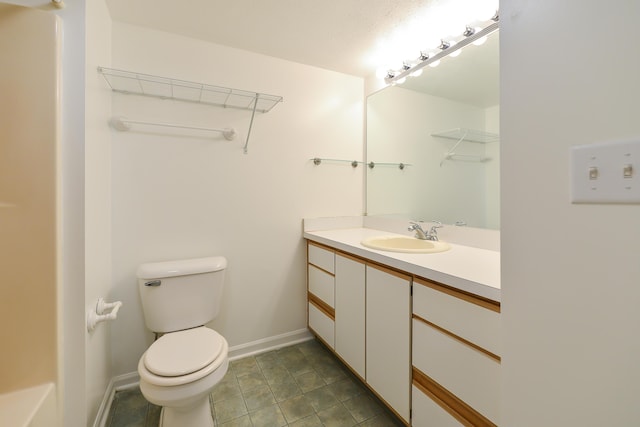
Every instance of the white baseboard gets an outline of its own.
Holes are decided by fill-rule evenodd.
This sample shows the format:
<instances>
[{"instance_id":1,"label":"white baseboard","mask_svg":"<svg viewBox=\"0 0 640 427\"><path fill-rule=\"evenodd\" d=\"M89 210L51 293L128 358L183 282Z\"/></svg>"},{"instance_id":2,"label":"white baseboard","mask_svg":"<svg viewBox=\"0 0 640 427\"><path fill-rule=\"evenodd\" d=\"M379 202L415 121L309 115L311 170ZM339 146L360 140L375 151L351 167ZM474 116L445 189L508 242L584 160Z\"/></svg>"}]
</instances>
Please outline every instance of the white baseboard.
<instances>
[{"instance_id":1,"label":"white baseboard","mask_svg":"<svg viewBox=\"0 0 640 427\"><path fill-rule=\"evenodd\" d=\"M229 359L234 360L258 354L310 340L314 338L307 328L302 329L271 337L265 338L251 342L234 346L229 348ZM116 391L124 390L138 386L139 382L139 376L137 372L125 374L112 378L107 387L93 425L93 427L105 427Z\"/></svg>"},{"instance_id":2,"label":"white baseboard","mask_svg":"<svg viewBox=\"0 0 640 427\"><path fill-rule=\"evenodd\" d=\"M115 377L111 379L107 387L94 422L92 427L105 427L108 420L108 417L116 391L124 390L138 386L139 382L139 377L137 372L133 372Z\"/></svg>"},{"instance_id":3,"label":"white baseboard","mask_svg":"<svg viewBox=\"0 0 640 427\"><path fill-rule=\"evenodd\" d=\"M229 359L234 360L258 354L310 340L314 338L308 329L304 328L296 331L292 331L287 333L258 340L251 342L230 347L229 352Z\"/></svg>"}]
</instances>

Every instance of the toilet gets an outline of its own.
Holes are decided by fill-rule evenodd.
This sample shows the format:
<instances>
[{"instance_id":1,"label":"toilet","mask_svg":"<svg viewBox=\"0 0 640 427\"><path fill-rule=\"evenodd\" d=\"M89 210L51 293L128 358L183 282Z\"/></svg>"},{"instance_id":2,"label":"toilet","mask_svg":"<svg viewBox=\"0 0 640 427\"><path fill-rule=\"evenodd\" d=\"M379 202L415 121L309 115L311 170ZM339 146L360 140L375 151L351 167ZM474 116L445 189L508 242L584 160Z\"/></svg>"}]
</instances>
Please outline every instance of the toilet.
<instances>
[{"instance_id":1,"label":"toilet","mask_svg":"<svg viewBox=\"0 0 640 427\"><path fill-rule=\"evenodd\" d=\"M141 392L149 402L162 407L159 425L163 427L213 427L214 423L209 396L213 388L224 376L228 368L228 343L219 333L204 326L216 317L219 311L227 261L223 256L141 264L137 271L138 284L146 327L158 335L163 334L145 352L140 359L138 365Z\"/></svg>"}]
</instances>

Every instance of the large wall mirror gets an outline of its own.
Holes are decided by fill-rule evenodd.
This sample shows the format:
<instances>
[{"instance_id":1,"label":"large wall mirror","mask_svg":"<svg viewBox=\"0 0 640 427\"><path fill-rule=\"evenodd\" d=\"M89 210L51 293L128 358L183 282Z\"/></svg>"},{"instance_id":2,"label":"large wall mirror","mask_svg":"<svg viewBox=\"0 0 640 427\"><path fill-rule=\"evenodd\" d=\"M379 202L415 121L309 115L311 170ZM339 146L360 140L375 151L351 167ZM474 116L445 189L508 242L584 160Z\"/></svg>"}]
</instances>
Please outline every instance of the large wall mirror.
<instances>
[{"instance_id":1,"label":"large wall mirror","mask_svg":"<svg viewBox=\"0 0 640 427\"><path fill-rule=\"evenodd\" d=\"M369 96L367 102L367 162L376 163L375 167L366 169L367 215L380 215L417 220L438 220L448 224L467 225L473 227L499 229L499 162L499 36L496 30L481 46L469 45L456 57L446 56L437 67L426 66L420 76L408 78L404 84L387 87ZM411 165L401 169L392 163L403 163Z\"/></svg>"}]
</instances>

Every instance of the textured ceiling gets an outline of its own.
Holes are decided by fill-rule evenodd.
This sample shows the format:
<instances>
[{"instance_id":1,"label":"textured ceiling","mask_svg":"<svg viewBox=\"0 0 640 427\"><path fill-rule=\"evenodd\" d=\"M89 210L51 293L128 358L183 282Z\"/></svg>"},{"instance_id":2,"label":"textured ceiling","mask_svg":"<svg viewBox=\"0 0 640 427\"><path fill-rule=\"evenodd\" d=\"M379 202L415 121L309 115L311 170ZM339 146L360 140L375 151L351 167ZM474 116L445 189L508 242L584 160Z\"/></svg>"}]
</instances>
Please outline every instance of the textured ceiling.
<instances>
[{"instance_id":1,"label":"textured ceiling","mask_svg":"<svg viewBox=\"0 0 640 427\"><path fill-rule=\"evenodd\" d=\"M372 75L381 64L381 59L375 55L392 35L396 34L412 20L425 15L431 5L438 6L451 0L179 0L107 0L112 18L117 21L178 34L232 47L358 76L366 77Z\"/></svg>"}]
</instances>

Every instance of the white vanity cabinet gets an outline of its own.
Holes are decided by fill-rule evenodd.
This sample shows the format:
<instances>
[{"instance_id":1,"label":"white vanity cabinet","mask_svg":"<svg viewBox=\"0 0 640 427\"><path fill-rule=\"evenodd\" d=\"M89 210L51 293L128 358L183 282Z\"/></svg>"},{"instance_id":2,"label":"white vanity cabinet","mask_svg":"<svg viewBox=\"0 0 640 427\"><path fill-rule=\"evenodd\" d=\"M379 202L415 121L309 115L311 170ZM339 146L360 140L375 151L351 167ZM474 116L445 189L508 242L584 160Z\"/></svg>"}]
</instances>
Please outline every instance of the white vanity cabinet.
<instances>
[{"instance_id":1,"label":"white vanity cabinet","mask_svg":"<svg viewBox=\"0 0 640 427\"><path fill-rule=\"evenodd\" d=\"M411 276L371 263L364 259L314 243L308 242L308 287L309 329L332 349L351 370L399 416L409 425L410 413L411 365L410 358L411 298Z\"/></svg>"},{"instance_id":2,"label":"white vanity cabinet","mask_svg":"<svg viewBox=\"0 0 640 427\"><path fill-rule=\"evenodd\" d=\"M335 252L329 248L309 242L308 247L307 281L308 285L308 326L326 345L333 349L335 344Z\"/></svg>"},{"instance_id":3,"label":"white vanity cabinet","mask_svg":"<svg viewBox=\"0 0 640 427\"><path fill-rule=\"evenodd\" d=\"M308 241L308 285L309 329L332 349L347 366L408 425L419 427L497 426L499 422L500 368L500 304L496 302L391 267L317 243Z\"/></svg>"},{"instance_id":4,"label":"white vanity cabinet","mask_svg":"<svg viewBox=\"0 0 640 427\"><path fill-rule=\"evenodd\" d=\"M497 303L467 294L431 281L415 278L413 291L412 384L413 427L427 427L434 425L432 420L443 418L449 421L445 425L484 426L495 426L499 424L500 366L500 307Z\"/></svg>"},{"instance_id":5,"label":"white vanity cabinet","mask_svg":"<svg viewBox=\"0 0 640 427\"><path fill-rule=\"evenodd\" d=\"M342 358L361 379L365 380L365 316L366 290L365 271L366 265L364 260L337 252L335 259L335 351Z\"/></svg>"},{"instance_id":6,"label":"white vanity cabinet","mask_svg":"<svg viewBox=\"0 0 640 427\"><path fill-rule=\"evenodd\" d=\"M408 422L410 418L410 390L411 378L410 357L411 277L407 275L376 265L367 264L366 269L366 381L376 392L398 415Z\"/></svg>"}]
</instances>

